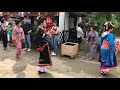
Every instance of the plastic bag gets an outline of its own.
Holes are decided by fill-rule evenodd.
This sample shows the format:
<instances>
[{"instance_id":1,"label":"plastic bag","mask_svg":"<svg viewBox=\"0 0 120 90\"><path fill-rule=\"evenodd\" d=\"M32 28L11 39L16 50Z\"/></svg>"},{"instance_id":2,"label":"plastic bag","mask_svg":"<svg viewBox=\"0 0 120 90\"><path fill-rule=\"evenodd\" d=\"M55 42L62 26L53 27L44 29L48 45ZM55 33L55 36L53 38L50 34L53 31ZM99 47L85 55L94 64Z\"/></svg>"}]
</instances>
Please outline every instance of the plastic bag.
<instances>
[{"instance_id":1,"label":"plastic bag","mask_svg":"<svg viewBox=\"0 0 120 90\"><path fill-rule=\"evenodd\" d=\"M7 36L7 41L10 41L10 37L8 33Z\"/></svg>"}]
</instances>

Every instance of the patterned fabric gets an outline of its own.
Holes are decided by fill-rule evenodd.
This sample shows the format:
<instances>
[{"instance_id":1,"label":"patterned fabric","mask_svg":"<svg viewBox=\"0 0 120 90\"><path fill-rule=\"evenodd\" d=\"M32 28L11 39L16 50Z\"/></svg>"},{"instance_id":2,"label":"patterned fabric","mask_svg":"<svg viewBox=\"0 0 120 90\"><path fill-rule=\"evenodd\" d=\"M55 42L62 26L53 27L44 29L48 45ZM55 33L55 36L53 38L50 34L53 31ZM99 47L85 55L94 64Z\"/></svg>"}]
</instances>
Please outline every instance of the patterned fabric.
<instances>
[{"instance_id":1,"label":"patterned fabric","mask_svg":"<svg viewBox=\"0 0 120 90\"><path fill-rule=\"evenodd\" d=\"M98 59L101 64L100 66L100 70L105 69L106 70L110 68L116 68L118 65L118 61L117 63L115 51L116 47L117 46L115 42L116 42L115 39L115 35L114 37L113 33L110 33L104 32L105 35L102 34L101 38L100 36L100 48L101 46L100 51L99 59ZM108 48L110 49L105 49ZM105 48L102 48L103 47Z\"/></svg>"},{"instance_id":2,"label":"patterned fabric","mask_svg":"<svg viewBox=\"0 0 120 90\"><path fill-rule=\"evenodd\" d=\"M115 54L117 54L119 50L120 46L120 42L115 40Z\"/></svg>"},{"instance_id":3,"label":"patterned fabric","mask_svg":"<svg viewBox=\"0 0 120 90\"><path fill-rule=\"evenodd\" d=\"M110 48L108 40L104 40L102 44L102 48L109 49Z\"/></svg>"},{"instance_id":4,"label":"patterned fabric","mask_svg":"<svg viewBox=\"0 0 120 90\"><path fill-rule=\"evenodd\" d=\"M109 49L110 47L108 41L109 40L104 40L102 44L102 48ZM115 40L115 54L117 54L119 50L120 46L120 42Z\"/></svg>"}]
</instances>

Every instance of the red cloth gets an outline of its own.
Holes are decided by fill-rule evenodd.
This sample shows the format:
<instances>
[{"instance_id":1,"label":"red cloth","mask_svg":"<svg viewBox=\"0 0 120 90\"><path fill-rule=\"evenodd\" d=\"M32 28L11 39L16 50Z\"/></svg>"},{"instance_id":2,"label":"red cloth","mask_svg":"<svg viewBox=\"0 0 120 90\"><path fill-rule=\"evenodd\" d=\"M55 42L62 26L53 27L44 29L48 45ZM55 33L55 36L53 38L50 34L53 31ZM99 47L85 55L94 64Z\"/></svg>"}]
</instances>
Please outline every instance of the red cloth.
<instances>
[{"instance_id":1,"label":"red cloth","mask_svg":"<svg viewBox=\"0 0 120 90\"><path fill-rule=\"evenodd\" d=\"M106 49L109 49L110 48L108 40L104 40L102 44L102 47ZM119 50L120 46L120 42L115 40L114 43L115 41L115 54L117 54Z\"/></svg>"},{"instance_id":2,"label":"red cloth","mask_svg":"<svg viewBox=\"0 0 120 90\"><path fill-rule=\"evenodd\" d=\"M49 30L50 31L51 28L49 27L45 30L46 34Z\"/></svg>"},{"instance_id":3,"label":"red cloth","mask_svg":"<svg viewBox=\"0 0 120 90\"><path fill-rule=\"evenodd\" d=\"M120 46L120 42L115 40L115 54L117 54L119 50Z\"/></svg>"},{"instance_id":4,"label":"red cloth","mask_svg":"<svg viewBox=\"0 0 120 90\"><path fill-rule=\"evenodd\" d=\"M50 38L51 35L50 34L51 27L48 27L45 31L49 38Z\"/></svg>"},{"instance_id":5,"label":"red cloth","mask_svg":"<svg viewBox=\"0 0 120 90\"><path fill-rule=\"evenodd\" d=\"M52 26L53 24L52 18L48 16L46 18L46 22L48 26Z\"/></svg>"},{"instance_id":6,"label":"red cloth","mask_svg":"<svg viewBox=\"0 0 120 90\"><path fill-rule=\"evenodd\" d=\"M56 29L58 28L54 27L51 29L54 30L56 32L58 30ZM54 35L58 35L58 33L56 34L52 34Z\"/></svg>"},{"instance_id":7,"label":"red cloth","mask_svg":"<svg viewBox=\"0 0 120 90\"><path fill-rule=\"evenodd\" d=\"M49 44L47 43L43 46L38 46L40 47L36 49L39 51L43 51L45 46Z\"/></svg>"},{"instance_id":8,"label":"red cloth","mask_svg":"<svg viewBox=\"0 0 120 90\"><path fill-rule=\"evenodd\" d=\"M102 48L109 49L110 48L108 40L104 40L102 44Z\"/></svg>"}]
</instances>

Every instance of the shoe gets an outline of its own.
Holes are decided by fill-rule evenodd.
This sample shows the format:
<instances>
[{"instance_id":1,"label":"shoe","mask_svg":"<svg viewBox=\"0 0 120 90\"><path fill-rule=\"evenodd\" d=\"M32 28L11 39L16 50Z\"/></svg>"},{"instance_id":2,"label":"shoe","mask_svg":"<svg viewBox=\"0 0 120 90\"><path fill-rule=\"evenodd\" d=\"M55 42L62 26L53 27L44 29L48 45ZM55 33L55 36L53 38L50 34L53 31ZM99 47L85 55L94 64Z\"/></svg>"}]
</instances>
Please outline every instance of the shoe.
<instances>
[{"instance_id":1,"label":"shoe","mask_svg":"<svg viewBox=\"0 0 120 90\"><path fill-rule=\"evenodd\" d=\"M38 67L37 70L38 68L38 73L41 74L42 73L46 73L46 68L42 68Z\"/></svg>"},{"instance_id":2,"label":"shoe","mask_svg":"<svg viewBox=\"0 0 120 90\"><path fill-rule=\"evenodd\" d=\"M90 60L92 60L92 57L90 57Z\"/></svg>"},{"instance_id":3,"label":"shoe","mask_svg":"<svg viewBox=\"0 0 120 90\"><path fill-rule=\"evenodd\" d=\"M24 51L28 49L26 48L23 49Z\"/></svg>"},{"instance_id":4,"label":"shoe","mask_svg":"<svg viewBox=\"0 0 120 90\"><path fill-rule=\"evenodd\" d=\"M90 57L90 60L94 60L96 58L94 57Z\"/></svg>"},{"instance_id":5,"label":"shoe","mask_svg":"<svg viewBox=\"0 0 120 90\"><path fill-rule=\"evenodd\" d=\"M38 74L47 73L45 72L44 72L38 71Z\"/></svg>"},{"instance_id":6,"label":"shoe","mask_svg":"<svg viewBox=\"0 0 120 90\"><path fill-rule=\"evenodd\" d=\"M32 50L30 49L27 50L28 52Z\"/></svg>"},{"instance_id":7,"label":"shoe","mask_svg":"<svg viewBox=\"0 0 120 90\"><path fill-rule=\"evenodd\" d=\"M104 71L99 72L103 75L107 75L108 73Z\"/></svg>"},{"instance_id":8,"label":"shoe","mask_svg":"<svg viewBox=\"0 0 120 90\"><path fill-rule=\"evenodd\" d=\"M51 52L51 56L53 53L55 52Z\"/></svg>"},{"instance_id":9,"label":"shoe","mask_svg":"<svg viewBox=\"0 0 120 90\"><path fill-rule=\"evenodd\" d=\"M50 54L53 55L53 56L57 54L53 52Z\"/></svg>"},{"instance_id":10,"label":"shoe","mask_svg":"<svg viewBox=\"0 0 120 90\"><path fill-rule=\"evenodd\" d=\"M6 48L6 50L9 50L9 48Z\"/></svg>"}]
</instances>

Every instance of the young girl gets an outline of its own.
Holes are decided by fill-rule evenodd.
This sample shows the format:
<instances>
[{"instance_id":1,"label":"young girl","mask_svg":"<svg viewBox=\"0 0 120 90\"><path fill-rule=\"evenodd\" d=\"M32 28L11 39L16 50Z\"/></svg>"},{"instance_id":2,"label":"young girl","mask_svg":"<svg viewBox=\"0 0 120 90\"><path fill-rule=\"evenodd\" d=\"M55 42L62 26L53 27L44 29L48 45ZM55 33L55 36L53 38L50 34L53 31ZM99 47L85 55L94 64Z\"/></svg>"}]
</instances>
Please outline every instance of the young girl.
<instances>
[{"instance_id":1,"label":"young girl","mask_svg":"<svg viewBox=\"0 0 120 90\"><path fill-rule=\"evenodd\" d=\"M22 43L23 42L25 38L23 29L21 27L21 21L20 20L16 20L15 24L16 22L16 25L13 30L12 33L12 39L13 43L17 44L16 45L16 58L20 59L21 57Z\"/></svg>"},{"instance_id":2,"label":"young girl","mask_svg":"<svg viewBox=\"0 0 120 90\"><path fill-rule=\"evenodd\" d=\"M13 31L12 23L10 23L8 24L9 28L7 31L7 33L9 38L8 42L10 47L11 47L12 39L12 29Z\"/></svg>"},{"instance_id":3,"label":"young girl","mask_svg":"<svg viewBox=\"0 0 120 90\"><path fill-rule=\"evenodd\" d=\"M51 39L53 50L54 51L50 54L52 55L56 55L58 50L58 45L57 47L58 43L58 37L59 29L58 31L57 21L54 21L53 24L55 26L52 27L50 33L51 31Z\"/></svg>"}]
</instances>

